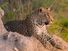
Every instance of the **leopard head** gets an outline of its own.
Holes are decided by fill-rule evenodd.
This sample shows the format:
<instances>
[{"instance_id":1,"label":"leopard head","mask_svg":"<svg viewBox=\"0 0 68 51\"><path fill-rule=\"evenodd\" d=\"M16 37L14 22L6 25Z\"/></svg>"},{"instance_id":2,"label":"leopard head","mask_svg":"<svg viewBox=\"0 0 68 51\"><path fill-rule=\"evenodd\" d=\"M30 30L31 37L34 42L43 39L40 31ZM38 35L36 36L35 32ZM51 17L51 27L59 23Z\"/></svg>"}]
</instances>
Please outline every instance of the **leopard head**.
<instances>
[{"instance_id":1,"label":"leopard head","mask_svg":"<svg viewBox=\"0 0 68 51\"><path fill-rule=\"evenodd\" d=\"M32 23L38 25L49 25L50 23L50 21L51 23L53 19L52 18L50 14L50 10L48 9L42 8L38 8L38 9L34 11L31 17Z\"/></svg>"}]
</instances>

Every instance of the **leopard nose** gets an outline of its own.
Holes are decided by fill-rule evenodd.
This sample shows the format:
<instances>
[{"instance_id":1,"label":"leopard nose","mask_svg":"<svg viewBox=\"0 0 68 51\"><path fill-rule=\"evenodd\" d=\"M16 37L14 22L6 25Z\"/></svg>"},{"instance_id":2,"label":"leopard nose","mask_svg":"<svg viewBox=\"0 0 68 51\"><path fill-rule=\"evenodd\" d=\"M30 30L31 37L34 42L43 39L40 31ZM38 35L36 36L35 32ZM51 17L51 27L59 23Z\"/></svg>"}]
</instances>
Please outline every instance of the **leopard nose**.
<instances>
[{"instance_id":1,"label":"leopard nose","mask_svg":"<svg viewBox=\"0 0 68 51\"><path fill-rule=\"evenodd\" d=\"M49 22L50 21L46 20L41 21L46 25L50 24L49 23Z\"/></svg>"},{"instance_id":2,"label":"leopard nose","mask_svg":"<svg viewBox=\"0 0 68 51\"><path fill-rule=\"evenodd\" d=\"M49 23L49 21L47 21L46 20L45 25L48 25Z\"/></svg>"}]
</instances>

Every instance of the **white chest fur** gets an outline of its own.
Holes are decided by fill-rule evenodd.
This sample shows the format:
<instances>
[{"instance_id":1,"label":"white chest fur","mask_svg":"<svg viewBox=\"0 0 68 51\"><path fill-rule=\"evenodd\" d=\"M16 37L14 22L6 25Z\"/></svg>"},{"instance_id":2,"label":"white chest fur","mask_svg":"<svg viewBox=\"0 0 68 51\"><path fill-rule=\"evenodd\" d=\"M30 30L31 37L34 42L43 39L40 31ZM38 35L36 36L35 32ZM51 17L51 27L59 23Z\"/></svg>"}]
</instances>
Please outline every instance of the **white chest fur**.
<instances>
[{"instance_id":1,"label":"white chest fur","mask_svg":"<svg viewBox=\"0 0 68 51\"><path fill-rule=\"evenodd\" d=\"M37 34L38 35L44 34L47 33L46 25L40 26L42 25L37 25L39 26L35 25L34 30Z\"/></svg>"}]
</instances>

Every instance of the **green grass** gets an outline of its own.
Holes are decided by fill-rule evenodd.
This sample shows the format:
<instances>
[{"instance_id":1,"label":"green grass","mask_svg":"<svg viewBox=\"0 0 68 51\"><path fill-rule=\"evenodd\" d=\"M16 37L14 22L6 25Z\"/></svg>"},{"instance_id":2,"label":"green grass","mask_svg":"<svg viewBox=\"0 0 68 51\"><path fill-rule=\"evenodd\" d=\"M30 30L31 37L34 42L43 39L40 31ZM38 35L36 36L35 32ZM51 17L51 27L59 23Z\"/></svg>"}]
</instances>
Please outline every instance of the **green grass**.
<instances>
[{"instance_id":1,"label":"green grass","mask_svg":"<svg viewBox=\"0 0 68 51\"><path fill-rule=\"evenodd\" d=\"M55 34L61 37L66 41L68 41L68 19L64 17L59 17L59 19L54 20L54 21L51 26L50 26L48 30L50 32L48 33Z\"/></svg>"},{"instance_id":2,"label":"green grass","mask_svg":"<svg viewBox=\"0 0 68 51\"><path fill-rule=\"evenodd\" d=\"M15 13L11 12L13 11L8 11L5 15L3 19L5 24L7 22L9 21L14 20L15 20Z\"/></svg>"}]
</instances>

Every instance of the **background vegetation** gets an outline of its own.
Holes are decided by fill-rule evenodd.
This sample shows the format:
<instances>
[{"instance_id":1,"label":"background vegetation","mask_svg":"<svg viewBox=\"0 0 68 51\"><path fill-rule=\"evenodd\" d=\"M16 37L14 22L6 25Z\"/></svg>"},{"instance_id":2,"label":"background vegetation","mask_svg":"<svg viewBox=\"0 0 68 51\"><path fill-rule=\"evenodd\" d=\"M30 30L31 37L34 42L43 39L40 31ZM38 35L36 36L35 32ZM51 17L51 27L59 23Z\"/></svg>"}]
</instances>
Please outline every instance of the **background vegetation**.
<instances>
[{"instance_id":1,"label":"background vegetation","mask_svg":"<svg viewBox=\"0 0 68 51\"><path fill-rule=\"evenodd\" d=\"M3 19L4 23L8 22L6 21L17 20L21 20L26 19L24 18L28 16L27 15L31 14L32 10L39 7L45 7L46 8L51 7L52 9L52 13L54 16L54 20L50 27L49 26L48 30L50 34L55 34L61 37L68 42L68 0L0 0L0 7L2 7L5 11L5 17Z\"/></svg>"}]
</instances>

